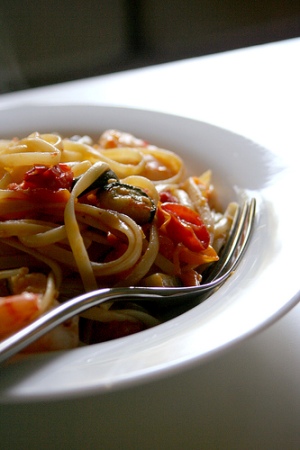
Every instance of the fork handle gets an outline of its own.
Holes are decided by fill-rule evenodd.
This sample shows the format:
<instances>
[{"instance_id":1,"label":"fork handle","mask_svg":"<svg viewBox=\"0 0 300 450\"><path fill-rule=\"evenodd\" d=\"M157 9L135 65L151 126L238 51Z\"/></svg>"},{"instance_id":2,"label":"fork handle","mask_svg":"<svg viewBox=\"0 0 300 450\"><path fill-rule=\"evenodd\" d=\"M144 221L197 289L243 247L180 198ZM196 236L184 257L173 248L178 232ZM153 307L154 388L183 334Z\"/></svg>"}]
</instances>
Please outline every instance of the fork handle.
<instances>
[{"instance_id":1,"label":"fork handle","mask_svg":"<svg viewBox=\"0 0 300 450\"><path fill-rule=\"evenodd\" d=\"M78 314L88 309L101 304L107 301L125 301L137 299L144 301L148 301L161 299L165 302L169 298L170 304L179 302L189 298L199 296L203 293L210 291L218 287L227 279L231 272L229 270L226 274L211 282L198 287L184 288L147 288L143 287L121 288L105 288L83 294L63 303L44 314L28 325L4 340L0 344L0 363L5 361L60 324Z\"/></svg>"},{"instance_id":2,"label":"fork handle","mask_svg":"<svg viewBox=\"0 0 300 450\"><path fill-rule=\"evenodd\" d=\"M94 306L97 306L109 300L126 300L133 297L132 293L124 292L122 288L118 289L119 292L112 292L111 289L107 288L83 294L56 307L46 313L28 325L4 340L0 344L0 364L23 349L60 324L80 313ZM157 297L162 297L158 294L147 294L148 298ZM135 293L134 296L139 297L144 296L144 293Z\"/></svg>"},{"instance_id":3,"label":"fork handle","mask_svg":"<svg viewBox=\"0 0 300 450\"><path fill-rule=\"evenodd\" d=\"M156 293L152 293L151 289L135 287L128 291L128 288L106 288L86 293L65 302L54 308L41 316L33 322L4 340L0 344L0 364L23 349L60 324L78 314L88 309L101 304L107 301L121 301L138 299L143 301L160 299L171 304L177 304L188 298L200 297L204 293L211 291L222 285L233 272L234 266L224 274L218 278L206 284L200 285L199 287L183 288L162 288L158 290L154 288Z\"/></svg>"},{"instance_id":4,"label":"fork handle","mask_svg":"<svg viewBox=\"0 0 300 450\"><path fill-rule=\"evenodd\" d=\"M54 328L58 325L91 307L99 305L109 300L125 300L137 298L145 300L164 299L165 302L167 296L173 304L193 297L199 297L203 293L211 291L222 285L233 272L241 258L244 252L250 236L255 208L255 200L250 201L250 216L244 239L234 262L227 271L217 278L212 281L198 287L184 288L153 288L153 292L148 288L139 287L125 288L105 288L87 293L83 294L68 301L49 311L30 324L1 342L0 343L0 363L5 361Z\"/></svg>"}]
</instances>

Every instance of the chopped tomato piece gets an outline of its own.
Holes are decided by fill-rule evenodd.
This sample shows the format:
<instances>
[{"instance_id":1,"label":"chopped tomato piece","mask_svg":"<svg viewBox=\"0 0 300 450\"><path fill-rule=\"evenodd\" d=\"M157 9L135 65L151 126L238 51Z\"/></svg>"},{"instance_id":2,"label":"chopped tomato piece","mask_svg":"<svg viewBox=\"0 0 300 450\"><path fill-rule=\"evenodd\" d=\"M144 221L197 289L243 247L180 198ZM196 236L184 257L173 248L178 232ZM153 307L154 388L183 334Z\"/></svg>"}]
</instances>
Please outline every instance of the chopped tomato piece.
<instances>
[{"instance_id":1,"label":"chopped tomato piece","mask_svg":"<svg viewBox=\"0 0 300 450\"><path fill-rule=\"evenodd\" d=\"M71 169L65 164L60 164L50 167L42 165L36 165L31 169L25 173L24 178L21 184L11 183L8 187L8 189L13 190L21 190L25 191L29 190L46 189L55 192L61 189L66 189L70 191L72 186L73 180L73 173Z\"/></svg>"},{"instance_id":2,"label":"chopped tomato piece","mask_svg":"<svg viewBox=\"0 0 300 450\"><path fill-rule=\"evenodd\" d=\"M158 219L161 233L166 235L175 243L181 243L193 252L203 251L208 247L210 238L208 231L198 214L189 207L177 203L165 202L160 205L158 209Z\"/></svg>"},{"instance_id":3,"label":"chopped tomato piece","mask_svg":"<svg viewBox=\"0 0 300 450\"><path fill-rule=\"evenodd\" d=\"M73 173L69 166L65 164L60 163L60 164L49 167L42 165L37 165L35 166L25 174L23 183L21 184L21 188L25 190L28 189L40 189L38 188L48 189L52 191L57 191L63 189L71 190L73 179Z\"/></svg>"},{"instance_id":4,"label":"chopped tomato piece","mask_svg":"<svg viewBox=\"0 0 300 450\"><path fill-rule=\"evenodd\" d=\"M169 202L178 203L178 201L175 196L174 197L170 191L162 191L160 194L160 200L162 203Z\"/></svg>"},{"instance_id":5,"label":"chopped tomato piece","mask_svg":"<svg viewBox=\"0 0 300 450\"><path fill-rule=\"evenodd\" d=\"M69 199L73 181L73 173L69 166L64 163L49 167L44 165L35 165L33 168L26 172L23 180L20 184L12 183L8 186L8 189L15 192L11 199L9 198L2 202L0 214L1 219L20 219L25 217L29 218L38 216L40 211L51 209L52 205L65 204Z\"/></svg>"},{"instance_id":6,"label":"chopped tomato piece","mask_svg":"<svg viewBox=\"0 0 300 450\"><path fill-rule=\"evenodd\" d=\"M171 238L162 233L159 233L159 250L162 255L166 258L171 261L173 258L175 247L175 245Z\"/></svg>"}]
</instances>

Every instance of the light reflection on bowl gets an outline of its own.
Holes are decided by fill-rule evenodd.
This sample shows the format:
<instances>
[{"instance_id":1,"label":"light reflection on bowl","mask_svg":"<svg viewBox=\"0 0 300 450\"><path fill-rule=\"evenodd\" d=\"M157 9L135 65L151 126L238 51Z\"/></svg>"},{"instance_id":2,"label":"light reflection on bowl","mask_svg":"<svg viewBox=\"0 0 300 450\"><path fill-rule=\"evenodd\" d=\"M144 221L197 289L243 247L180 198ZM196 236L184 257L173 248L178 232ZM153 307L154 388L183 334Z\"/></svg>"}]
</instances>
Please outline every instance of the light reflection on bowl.
<instances>
[{"instance_id":1,"label":"light reflection on bowl","mask_svg":"<svg viewBox=\"0 0 300 450\"><path fill-rule=\"evenodd\" d=\"M174 151L183 157L190 171L199 173L208 169L213 170L213 180L223 205L244 195L256 196L258 203L255 231L246 254L237 271L221 289L203 303L181 315L159 326L132 336L67 352L26 357L3 367L1 372L0 401L28 401L32 399L63 398L101 392L163 376L194 363L200 363L270 322L292 304L294 295L299 290L294 283L281 295L272 281L282 276L285 269L278 261L287 254L287 238L282 231L286 225L288 204L277 201L285 187L294 181L289 174L287 165L265 149L250 141L227 131L201 122L170 115L132 109L83 105L61 106L23 106L0 111L1 137L21 136L35 131L44 132L56 131L64 135L83 134L98 135L107 128L118 128L132 133L154 144ZM266 293L273 301L266 301ZM293 190L288 201L293 201ZM293 225L289 223L291 233Z\"/></svg>"}]
</instances>

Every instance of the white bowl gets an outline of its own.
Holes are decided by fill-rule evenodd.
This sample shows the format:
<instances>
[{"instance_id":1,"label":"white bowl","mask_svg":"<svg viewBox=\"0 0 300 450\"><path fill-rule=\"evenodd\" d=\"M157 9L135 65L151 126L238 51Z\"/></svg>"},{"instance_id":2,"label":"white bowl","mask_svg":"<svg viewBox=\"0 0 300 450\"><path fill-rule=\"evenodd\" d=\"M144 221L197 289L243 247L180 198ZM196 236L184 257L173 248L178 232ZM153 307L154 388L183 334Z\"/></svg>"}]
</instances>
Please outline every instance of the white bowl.
<instances>
[{"instance_id":1,"label":"white bowl","mask_svg":"<svg viewBox=\"0 0 300 450\"><path fill-rule=\"evenodd\" d=\"M174 151L183 157L191 172L198 174L207 169L212 169L214 183L224 204L243 195L256 196L258 203L255 230L246 254L237 271L219 290L203 303L189 311L159 326L125 338L68 351L25 357L16 362L9 362L1 367L0 402L40 400L81 396L119 388L164 376L216 355L233 344L269 324L295 304L298 292L297 280L299 247L296 210L299 203L295 171L284 158L280 159L269 151L242 137L208 124L176 116L141 110L114 107L79 105L58 106L22 105L11 109L0 110L0 138L22 136L34 131L45 132L57 131L65 135L80 134L98 135L107 128L115 128L130 132L154 144Z\"/></svg>"}]
</instances>

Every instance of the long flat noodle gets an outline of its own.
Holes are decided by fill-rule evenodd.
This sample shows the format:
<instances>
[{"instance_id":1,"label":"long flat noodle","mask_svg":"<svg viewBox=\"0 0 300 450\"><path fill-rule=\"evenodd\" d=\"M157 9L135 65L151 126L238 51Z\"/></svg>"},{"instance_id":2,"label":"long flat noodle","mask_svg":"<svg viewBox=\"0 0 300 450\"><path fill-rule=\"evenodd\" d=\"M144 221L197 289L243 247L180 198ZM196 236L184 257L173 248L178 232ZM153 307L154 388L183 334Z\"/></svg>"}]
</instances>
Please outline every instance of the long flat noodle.
<instances>
[{"instance_id":1,"label":"long flat noodle","mask_svg":"<svg viewBox=\"0 0 300 450\"><path fill-rule=\"evenodd\" d=\"M203 194L201 189L195 182L194 177L189 177L184 184L185 189L191 200L195 209L200 215L212 237L214 233L214 222L212 216L211 210L209 206L207 198Z\"/></svg>"},{"instance_id":2,"label":"long flat noodle","mask_svg":"<svg viewBox=\"0 0 300 450\"><path fill-rule=\"evenodd\" d=\"M37 223L29 222L25 220L10 220L3 222L0 221L0 238L6 237L15 236L28 236L44 231L45 227Z\"/></svg>"},{"instance_id":3,"label":"long flat noodle","mask_svg":"<svg viewBox=\"0 0 300 450\"><path fill-rule=\"evenodd\" d=\"M97 289L97 283L89 257L86 249L84 243L76 217L75 210L75 203L79 195L89 186L104 172L109 168L105 163L96 163L81 177L72 190L70 197L65 208L64 217L66 231L73 254L77 264L78 269L83 281L84 286L87 291Z\"/></svg>"},{"instance_id":4,"label":"long flat noodle","mask_svg":"<svg viewBox=\"0 0 300 450\"><path fill-rule=\"evenodd\" d=\"M144 153L145 155L148 154L152 155L153 157L157 157L159 161L162 161L166 166L170 168L173 173L173 175L163 180L161 179L157 181L152 181L156 184L167 183L178 183L182 181L185 172L185 168L182 160L179 156L172 152L168 150L157 148L140 148L140 151Z\"/></svg>"},{"instance_id":5,"label":"long flat noodle","mask_svg":"<svg viewBox=\"0 0 300 450\"><path fill-rule=\"evenodd\" d=\"M76 270L77 266L76 259L75 261L74 255L71 249L64 248L59 246L59 245L52 244L47 246L37 247L36 251L40 254L53 260L60 264L62 266L66 266L75 270Z\"/></svg>"},{"instance_id":6,"label":"long flat noodle","mask_svg":"<svg viewBox=\"0 0 300 450\"><path fill-rule=\"evenodd\" d=\"M37 266L48 275L39 301L41 312L55 305L57 294L61 294L60 301L68 299L74 292L79 293L83 288L87 291L103 286L120 286L141 284L155 273L165 276L176 274L179 283L196 285L198 281L192 272L200 276L204 264L213 260L209 254L222 246L227 237L234 209L230 204L225 213L217 213L214 209L218 210L209 171L198 177L185 178L185 166L183 160L171 151L149 145L144 141L129 134L108 129L97 142L89 138L75 136L71 139L63 139L55 133L43 134L36 132L24 138L0 141L0 223L0 280L16 275L20 280L34 280ZM164 234L159 215L163 202L173 202L197 212L210 232L211 240L208 250L193 254L170 233ZM101 208L102 197L90 186L108 169L116 173L119 183L133 186L136 195L125 192L126 200L130 206L125 213ZM119 309L111 301L85 312L86 316L101 321L141 321L148 327L159 323L153 315L130 307ZM25 174L36 165L44 165L52 169L47 173L54 177L54 187L47 193L40 190L41 196L31 196L31 189L39 189L40 171L36 171L37 177L27 191ZM137 194L141 188L152 200L158 212L151 224L147 223L140 225L128 215L133 209L146 207ZM77 183L70 182L51 204L52 193L61 189L59 178L62 173L62 181L66 163L72 171ZM74 280L77 290L69 287ZM41 180L41 189L47 189ZM85 190L88 194L80 196Z\"/></svg>"},{"instance_id":7,"label":"long flat noodle","mask_svg":"<svg viewBox=\"0 0 300 450\"><path fill-rule=\"evenodd\" d=\"M3 270L0 271L0 279L6 279L10 277L16 276L24 273L24 267L20 267L18 268ZM27 268L26 270L25 268L25 272L28 272Z\"/></svg>"},{"instance_id":8,"label":"long flat noodle","mask_svg":"<svg viewBox=\"0 0 300 450\"><path fill-rule=\"evenodd\" d=\"M121 280L116 286L129 286L137 284L147 273L151 268L155 261L159 250L159 242L158 233L156 227L152 226L151 228L149 241L146 249L142 256L140 261L136 265L130 275Z\"/></svg>"},{"instance_id":9,"label":"long flat noodle","mask_svg":"<svg viewBox=\"0 0 300 450\"><path fill-rule=\"evenodd\" d=\"M62 161L70 161L74 158L81 160L88 159L94 163L101 162L106 163L120 178L124 178L125 176L139 174L145 166L145 161L142 154L137 149L127 148L127 158L132 159L135 163L122 163L122 152L124 155L124 150L115 149L112 154L110 150L105 150L105 154L101 150L97 150L86 144L78 142L74 142L69 140L64 140L64 152L62 156ZM119 159L115 157L119 155Z\"/></svg>"},{"instance_id":10,"label":"long flat noodle","mask_svg":"<svg viewBox=\"0 0 300 450\"><path fill-rule=\"evenodd\" d=\"M29 165L38 164L51 165L58 164L61 159L61 154L60 150L53 145L37 137L33 138L24 139L22 148L27 151L19 152L14 152L12 146L12 150L10 153L9 151L5 154L0 154L0 164L5 167L9 166L14 167L20 165L20 161L22 161L22 165Z\"/></svg>"},{"instance_id":11,"label":"long flat noodle","mask_svg":"<svg viewBox=\"0 0 300 450\"><path fill-rule=\"evenodd\" d=\"M48 246L57 242L63 241L67 236L65 225L55 226L53 228L45 227L35 234L29 235L22 237L19 236L20 241L27 246L36 248L41 247Z\"/></svg>"},{"instance_id":12,"label":"long flat noodle","mask_svg":"<svg viewBox=\"0 0 300 450\"><path fill-rule=\"evenodd\" d=\"M113 261L101 263L91 262L91 266L95 275L98 276L102 276L119 273L131 268L138 260L142 251L142 233L138 225L129 217L123 214L97 208L89 205L77 204L75 208L77 213L78 220L80 220L80 214L83 214L85 223L99 229L106 231L110 231L114 233L119 233L126 236L128 243L127 250L117 259Z\"/></svg>"},{"instance_id":13,"label":"long flat noodle","mask_svg":"<svg viewBox=\"0 0 300 450\"><path fill-rule=\"evenodd\" d=\"M57 294L55 280L53 272L50 272L47 278L46 288L44 293L40 302L40 312L42 313L49 309L53 301Z\"/></svg>"},{"instance_id":14,"label":"long flat noodle","mask_svg":"<svg viewBox=\"0 0 300 450\"><path fill-rule=\"evenodd\" d=\"M140 188L146 192L154 202L156 206L159 200L159 194L153 182L154 181L149 180L149 179L139 175L131 175L121 180L121 182L127 184L132 185L132 186Z\"/></svg>"}]
</instances>

